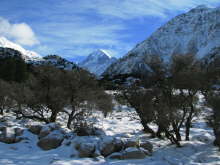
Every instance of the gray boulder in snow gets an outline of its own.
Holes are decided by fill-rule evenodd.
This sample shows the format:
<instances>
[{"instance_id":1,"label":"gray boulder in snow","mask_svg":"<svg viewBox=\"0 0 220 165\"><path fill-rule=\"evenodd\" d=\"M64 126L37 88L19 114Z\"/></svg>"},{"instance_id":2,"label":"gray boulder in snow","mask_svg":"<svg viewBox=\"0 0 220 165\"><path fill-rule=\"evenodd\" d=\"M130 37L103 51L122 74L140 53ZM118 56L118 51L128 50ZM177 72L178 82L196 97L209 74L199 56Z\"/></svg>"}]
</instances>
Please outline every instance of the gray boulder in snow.
<instances>
[{"instance_id":1,"label":"gray boulder in snow","mask_svg":"<svg viewBox=\"0 0 220 165\"><path fill-rule=\"evenodd\" d=\"M2 127L0 135L0 142L11 144L12 143L16 143L22 140L22 138L18 136L21 136L23 134L23 130L19 128L3 127Z\"/></svg>"},{"instance_id":2,"label":"gray boulder in snow","mask_svg":"<svg viewBox=\"0 0 220 165\"><path fill-rule=\"evenodd\" d=\"M136 139L126 139L125 142L125 148L134 147L139 147L139 141Z\"/></svg>"},{"instance_id":3,"label":"gray boulder in snow","mask_svg":"<svg viewBox=\"0 0 220 165\"><path fill-rule=\"evenodd\" d=\"M146 156L146 154L140 149L134 147L130 147L126 149L122 154L122 159L144 159Z\"/></svg>"},{"instance_id":4,"label":"gray boulder in snow","mask_svg":"<svg viewBox=\"0 0 220 165\"><path fill-rule=\"evenodd\" d=\"M79 157L83 158L86 157L93 157L96 149L96 147L94 143L82 143L78 146L77 150L78 148L79 153Z\"/></svg>"},{"instance_id":5,"label":"gray boulder in snow","mask_svg":"<svg viewBox=\"0 0 220 165\"><path fill-rule=\"evenodd\" d=\"M38 135L39 135L42 128L42 125L33 125L29 126L29 129L28 130L32 133Z\"/></svg>"},{"instance_id":6,"label":"gray boulder in snow","mask_svg":"<svg viewBox=\"0 0 220 165\"><path fill-rule=\"evenodd\" d=\"M119 152L125 148L124 145L124 143L120 138L106 137L100 142L99 147L100 145L100 151L102 155L106 157L115 152Z\"/></svg>"},{"instance_id":7,"label":"gray boulder in snow","mask_svg":"<svg viewBox=\"0 0 220 165\"><path fill-rule=\"evenodd\" d=\"M140 147L150 152L153 152L153 147L152 143L151 143L148 141L143 141L145 142L140 142Z\"/></svg>"},{"instance_id":8,"label":"gray boulder in snow","mask_svg":"<svg viewBox=\"0 0 220 165\"><path fill-rule=\"evenodd\" d=\"M114 151L115 153L115 147L114 138L110 137L106 137L108 138L105 138L101 141L99 145L100 145L100 151L102 155L106 157L107 156L113 153Z\"/></svg>"},{"instance_id":9,"label":"gray boulder in snow","mask_svg":"<svg viewBox=\"0 0 220 165\"><path fill-rule=\"evenodd\" d=\"M124 143L121 138L116 138L118 137L114 138L114 150L115 152L119 152L125 148Z\"/></svg>"},{"instance_id":10,"label":"gray boulder in snow","mask_svg":"<svg viewBox=\"0 0 220 165\"><path fill-rule=\"evenodd\" d=\"M46 136L41 138L40 139L37 144L41 149L46 150L54 149L60 146L62 143L64 139L64 136L62 132L58 130L55 130L51 132Z\"/></svg>"},{"instance_id":11,"label":"gray boulder in snow","mask_svg":"<svg viewBox=\"0 0 220 165\"><path fill-rule=\"evenodd\" d=\"M60 130L60 126L58 124L54 123L49 123L51 124L48 124L42 127L41 131L40 129L39 137L40 139L48 135L53 131L56 130Z\"/></svg>"},{"instance_id":12,"label":"gray boulder in snow","mask_svg":"<svg viewBox=\"0 0 220 165\"><path fill-rule=\"evenodd\" d=\"M113 153L107 157L110 159L122 159L122 153L118 152L114 152L116 153Z\"/></svg>"}]
</instances>

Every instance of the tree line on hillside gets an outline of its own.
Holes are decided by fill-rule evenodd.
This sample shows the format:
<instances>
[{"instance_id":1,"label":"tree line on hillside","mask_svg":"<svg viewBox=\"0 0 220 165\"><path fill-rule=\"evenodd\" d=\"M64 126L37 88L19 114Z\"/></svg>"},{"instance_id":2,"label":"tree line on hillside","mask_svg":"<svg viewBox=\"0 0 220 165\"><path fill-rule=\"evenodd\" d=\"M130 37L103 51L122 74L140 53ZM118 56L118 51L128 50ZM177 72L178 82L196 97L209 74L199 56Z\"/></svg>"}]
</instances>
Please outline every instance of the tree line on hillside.
<instances>
[{"instance_id":1,"label":"tree line on hillside","mask_svg":"<svg viewBox=\"0 0 220 165\"><path fill-rule=\"evenodd\" d=\"M43 122L48 123L57 121L57 119L60 115L64 115L68 116L65 122L68 128L74 129L76 131L88 125L86 118L88 118L94 110L101 111L105 116L112 108L112 100L111 96L107 94L103 88L99 86L97 80L88 72L79 68L76 68L70 71L56 68L50 65L34 66L28 66L22 59L11 57L9 58L0 59L0 114L4 116L5 111L13 113L19 118L26 118Z\"/></svg>"},{"instance_id":2,"label":"tree line on hillside","mask_svg":"<svg viewBox=\"0 0 220 165\"><path fill-rule=\"evenodd\" d=\"M150 133L154 137L164 138L165 137L170 140L171 143L175 144L179 147L181 146L180 142L184 134L186 140L190 140L190 130L192 126L192 122L194 117L199 115L204 112L204 110L199 102L199 94L204 96L206 105L213 109L212 113L209 117L209 124L213 127L216 138L214 143L220 147L220 92L216 89L216 85L219 84L220 76L220 66L217 59L213 62L206 64L204 61L198 60L194 55L189 54L185 55L177 55L173 56L169 64L165 63L162 59L155 55L150 61L146 62L151 70L147 75L143 75L139 81L130 86L123 86L116 98L121 101L125 102L134 108L139 116L145 132ZM150 126L153 122L157 127L157 131L153 130ZM181 128L185 128L185 133L181 132Z\"/></svg>"}]
</instances>

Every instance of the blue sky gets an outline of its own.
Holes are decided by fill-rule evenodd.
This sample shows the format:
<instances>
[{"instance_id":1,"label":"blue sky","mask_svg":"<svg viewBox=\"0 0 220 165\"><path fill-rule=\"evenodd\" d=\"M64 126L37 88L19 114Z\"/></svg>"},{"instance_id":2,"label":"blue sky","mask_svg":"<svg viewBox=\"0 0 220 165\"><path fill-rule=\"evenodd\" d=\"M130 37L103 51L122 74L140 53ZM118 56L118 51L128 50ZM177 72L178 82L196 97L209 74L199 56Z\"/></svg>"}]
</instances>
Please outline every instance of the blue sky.
<instances>
[{"instance_id":1,"label":"blue sky","mask_svg":"<svg viewBox=\"0 0 220 165\"><path fill-rule=\"evenodd\" d=\"M120 57L124 55L138 43L144 40L158 28L174 16L187 11L196 6L203 4L212 7L220 6L219 0L0 0L0 36L4 36L28 49L33 50L44 56L50 54L57 54L69 59L77 60L97 49L104 49L113 56Z\"/></svg>"}]
</instances>

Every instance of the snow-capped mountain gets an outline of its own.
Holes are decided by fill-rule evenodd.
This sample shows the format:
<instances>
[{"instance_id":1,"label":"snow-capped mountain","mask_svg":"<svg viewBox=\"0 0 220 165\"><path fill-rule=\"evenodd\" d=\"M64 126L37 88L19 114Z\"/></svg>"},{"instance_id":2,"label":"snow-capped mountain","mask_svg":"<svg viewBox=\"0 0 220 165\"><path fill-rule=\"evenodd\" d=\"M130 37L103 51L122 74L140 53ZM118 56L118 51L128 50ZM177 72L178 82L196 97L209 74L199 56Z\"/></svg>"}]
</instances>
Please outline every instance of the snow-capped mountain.
<instances>
[{"instance_id":1,"label":"snow-capped mountain","mask_svg":"<svg viewBox=\"0 0 220 165\"><path fill-rule=\"evenodd\" d=\"M27 62L39 61L42 60L42 57L38 54L37 53L32 51L26 50L22 47L21 46L10 41L4 37L0 37L0 47L3 48L8 48L16 50L20 52L22 56L23 59Z\"/></svg>"},{"instance_id":2,"label":"snow-capped mountain","mask_svg":"<svg viewBox=\"0 0 220 165\"><path fill-rule=\"evenodd\" d=\"M115 58L110 56L106 51L99 49L88 55L88 56L85 60L80 63L79 62L79 66L98 76L100 76L106 69L108 67L118 59Z\"/></svg>"},{"instance_id":3,"label":"snow-capped mountain","mask_svg":"<svg viewBox=\"0 0 220 165\"><path fill-rule=\"evenodd\" d=\"M190 10L188 12L175 17L157 30L146 40L138 44L122 58L108 68L104 74L113 77L117 75L130 74L140 74L148 70L148 67L145 62L150 60L152 56L158 56L162 58L168 62L171 56L175 54L184 54L191 53L196 54L198 58L201 58L207 56L215 50L219 50L220 46L220 7L216 8L209 8L202 5Z\"/></svg>"},{"instance_id":4,"label":"snow-capped mountain","mask_svg":"<svg viewBox=\"0 0 220 165\"><path fill-rule=\"evenodd\" d=\"M44 59L39 63L42 65L52 65L58 68L64 69L67 70L71 70L78 67L77 65L72 62L69 61L57 55L49 55L42 58Z\"/></svg>"}]
</instances>

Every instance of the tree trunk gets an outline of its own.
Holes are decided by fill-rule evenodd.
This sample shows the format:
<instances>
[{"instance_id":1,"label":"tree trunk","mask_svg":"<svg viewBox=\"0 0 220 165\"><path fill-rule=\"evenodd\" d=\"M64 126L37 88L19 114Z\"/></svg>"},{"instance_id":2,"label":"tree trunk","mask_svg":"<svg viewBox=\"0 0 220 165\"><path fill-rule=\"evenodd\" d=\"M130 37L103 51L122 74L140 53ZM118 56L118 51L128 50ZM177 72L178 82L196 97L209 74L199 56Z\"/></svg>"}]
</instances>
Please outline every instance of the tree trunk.
<instances>
[{"instance_id":1,"label":"tree trunk","mask_svg":"<svg viewBox=\"0 0 220 165\"><path fill-rule=\"evenodd\" d=\"M181 147L181 145L178 139L173 136L167 129L164 130L165 132L166 137L170 140L172 144L176 144L177 147Z\"/></svg>"},{"instance_id":2,"label":"tree trunk","mask_svg":"<svg viewBox=\"0 0 220 165\"><path fill-rule=\"evenodd\" d=\"M142 124L144 128L144 130L146 133L150 133L152 137L156 137L156 134L153 129L152 129L146 124Z\"/></svg>"},{"instance_id":3,"label":"tree trunk","mask_svg":"<svg viewBox=\"0 0 220 165\"><path fill-rule=\"evenodd\" d=\"M2 115L3 117L4 113L3 108L0 108L0 115Z\"/></svg>"},{"instance_id":4,"label":"tree trunk","mask_svg":"<svg viewBox=\"0 0 220 165\"><path fill-rule=\"evenodd\" d=\"M163 130L162 127L159 123L158 127L158 131L157 129L156 135L158 138L162 138L161 132L162 134Z\"/></svg>"},{"instance_id":5,"label":"tree trunk","mask_svg":"<svg viewBox=\"0 0 220 165\"><path fill-rule=\"evenodd\" d=\"M72 111L70 115L69 113L69 116L67 124L67 128L69 128L70 129L73 118L75 111Z\"/></svg>"},{"instance_id":6,"label":"tree trunk","mask_svg":"<svg viewBox=\"0 0 220 165\"><path fill-rule=\"evenodd\" d=\"M191 126L192 118L194 112L194 108L192 104L191 106L191 110L189 115L185 124L186 129L185 132L185 140L188 141L189 141L190 130Z\"/></svg>"},{"instance_id":7,"label":"tree trunk","mask_svg":"<svg viewBox=\"0 0 220 165\"><path fill-rule=\"evenodd\" d=\"M51 117L50 118L50 122L56 122L58 111L52 111Z\"/></svg>"},{"instance_id":8,"label":"tree trunk","mask_svg":"<svg viewBox=\"0 0 220 165\"><path fill-rule=\"evenodd\" d=\"M155 134L154 130L149 127L147 122L144 118L142 113L138 110L136 108L136 111L138 114L140 118L142 126L144 127L144 131L147 133L150 133L152 137L156 137L156 132Z\"/></svg>"},{"instance_id":9,"label":"tree trunk","mask_svg":"<svg viewBox=\"0 0 220 165\"><path fill-rule=\"evenodd\" d=\"M172 126L175 133L176 139L179 141L181 141L181 138L180 131L175 123L172 123Z\"/></svg>"}]
</instances>

